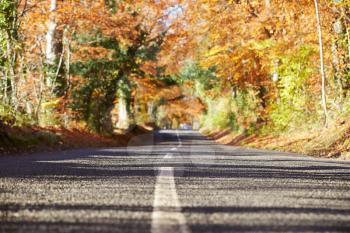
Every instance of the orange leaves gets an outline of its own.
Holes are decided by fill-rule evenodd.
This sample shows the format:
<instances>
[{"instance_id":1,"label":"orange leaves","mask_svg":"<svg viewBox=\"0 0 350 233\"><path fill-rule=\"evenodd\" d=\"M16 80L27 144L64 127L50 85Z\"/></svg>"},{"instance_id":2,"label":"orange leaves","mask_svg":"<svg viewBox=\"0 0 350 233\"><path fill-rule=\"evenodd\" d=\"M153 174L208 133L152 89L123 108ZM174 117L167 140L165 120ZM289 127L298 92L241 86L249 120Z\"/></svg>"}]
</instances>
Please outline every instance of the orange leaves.
<instances>
[{"instance_id":1,"label":"orange leaves","mask_svg":"<svg viewBox=\"0 0 350 233\"><path fill-rule=\"evenodd\" d=\"M81 45L78 50L74 53L73 59L76 60L85 61L93 59L105 59L111 56L111 51L107 49L100 47L93 47L85 45Z\"/></svg>"},{"instance_id":2,"label":"orange leaves","mask_svg":"<svg viewBox=\"0 0 350 233\"><path fill-rule=\"evenodd\" d=\"M156 76L157 72L157 62L153 61L148 61L141 65L141 70L147 74L152 76Z\"/></svg>"},{"instance_id":3,"label":"orange leaves","mask_svg":"<svg viewBox=\"0 0 350 233\"><path fill-rule=\"evenodd\" d=\"M170 67L174 67L173 72L181 65L180 60L190 57L200 60L200 65L205 68L216 67L217 75L226 83L243 87L247 85L259 86L268 84L273 60L285 51L301 45L316 42L314 7L313 2L305 0L299 1L265 0L218 1L199 0L188 2L182 18L183 22L178 22L175 35L169 35L164 46L164 51L168 51L164 61L169 62ZM323 16L328 23L331 13L323 3ZM260 44L266 43L266 41L276 41L274 45L261 48Z\"/></svg>"}]
</instances>

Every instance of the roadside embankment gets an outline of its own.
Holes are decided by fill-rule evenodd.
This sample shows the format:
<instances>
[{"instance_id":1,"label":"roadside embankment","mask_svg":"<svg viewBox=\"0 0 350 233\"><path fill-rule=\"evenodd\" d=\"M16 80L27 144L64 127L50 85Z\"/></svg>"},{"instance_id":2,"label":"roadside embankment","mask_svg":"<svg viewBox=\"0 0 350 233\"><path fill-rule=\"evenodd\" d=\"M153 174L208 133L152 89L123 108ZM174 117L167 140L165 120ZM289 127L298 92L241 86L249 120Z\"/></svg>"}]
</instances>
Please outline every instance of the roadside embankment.
<instances>
[{"instance_id":1,"label":"roadside embankment","mask_svg":"<svg viewBox=\"0 0 350 233\"><path fill-rule=\"evenodd\" d=\"M90 132L80 129L73 129L55 128L51 127L47 128L37 127L18 127L6 125L0 122L0 155L7 154L18 154L30 152L40 151L63 150L67 149L84 148L115 147L127 145L130 139L138 135L150 132L151 129L140 126L135 126L126 131L122 131L109 135L102 135Z\"/></svg>"},{"instance_id":2,"label":"roadside embankment","mask_svg":"<svg viewBox=\"0 0 350 233\"><path fill-rule=\"evenodd\" d=\"M202 129L201 132L205 135L221 144L237 146L241 146L255 148L299 153L318 157L335 158L347 160L350 160L350 122L341 121L327 128L310 132L299 132L279 134L269 135L263 135L257 134L247 135L243 133L238 133L228 129L220 129L212 130Z\"/></svg>"}]
</instances>

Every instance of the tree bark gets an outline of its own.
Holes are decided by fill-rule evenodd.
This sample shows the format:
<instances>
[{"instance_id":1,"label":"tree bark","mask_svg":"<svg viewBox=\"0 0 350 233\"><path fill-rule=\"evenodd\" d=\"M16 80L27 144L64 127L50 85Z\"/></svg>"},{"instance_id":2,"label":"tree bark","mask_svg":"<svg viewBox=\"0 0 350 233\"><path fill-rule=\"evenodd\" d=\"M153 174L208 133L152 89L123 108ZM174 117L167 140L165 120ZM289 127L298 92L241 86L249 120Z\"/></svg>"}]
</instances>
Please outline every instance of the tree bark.
<instances>
[{"instance_id":1,"label":"tree bark","mask_svg":"<svg viewBox=\"0 0 350 233\"><path fill-rule=\"evenodd\" d=\"M118 108L118 121L116 127L120 129L127 129L130 127L131 121L130 104L130 84L128 79L127 76L123 76L119 81L117 88Z\"/></svg>"},{"instance_id":2,"label":"tree bark","mask_svg":"<svg viewBox=\"0 0 350 233\"><path fill-rule=\"evenodd\" d=\"M10 95L10 104L15 108L13 109L17 109L18 105L17 98L17 87L16 76L16 72L15 68L17 60L16 56L16 52L14 50L12 42L12 38L10 34L10 32L8 32L7 35L7 59L9 63L9 68L8 72L10 80L10 86L11 90Z\"/></svg>"},{"instance_id":3,"label":"tree bark","mask_svg":"<svg viewBox=\"0 0 350 233\"><path fill-rule=\"evenodd\" d=\"M315 6L315 10L317 21L318 34L319 40L320 60L320 70L322 82L321 95L322 93L322 106L324 114L325 120L325 127L328 127L329 121L329 117L327 107L326 88L326 83L325 70L324 61L323 44L322 33L321 20L319 11L319 7L318 0L314 0Z\"/></svg>"},{"instance_id":4,"label":"tree bark","mask_svg":"<svg viewBox=\"0 0 350 233\"><path fill-rule=\"evenodd\" d=\"M265 0L265 6L268 12L270 13L271 7L271 0Z\"/></svg>"},{"instance_id":5,"label":"tree bark","mask_svg":"<svg viewBox=\"0 0 350 233\"><path fill-rule=\"evenodd\" d=\"M50 15L49 19L47 32L46 37L46 60L47 64L54 65L57 58L57 52L55 44L55 38L57 26L56 18L52 13L57 10L57 0L51 0L50 7L50 9L49 10L51 15Z\"/></svg>"},{"instance_id":6,"label":"tree bark","mask_svg":"<svg viewBox=\"0 0 350 233\"><path fill-rule=\"evenodd\" d=\"M347 41L348 53L348 58L350 61L350 33L348 27L346 26Z\"/></svg>"},{"instance_id":7,"label":"tree bark","mask_svg":"<svg viewBox=\"0 0 350 233\"><path fill-rule=\"evenodd\" d=\"M151 101L147 103L147 112L149 116L150 121L152 122L156 122L156 111L157 107L154 101Z\"/></svg>"},{"instance_id":8,"label":"tree bark","mask_svg":"<svg viewBox=\"0 0 350 233\"><path fill-rule=\"evenodd\" d=\"M117 128L124 129L125 129L129 128L130 125L128 108L127 103L128 102L125 95L121 94L118 97L118 116Z\"/></svg>"}]
</instances>

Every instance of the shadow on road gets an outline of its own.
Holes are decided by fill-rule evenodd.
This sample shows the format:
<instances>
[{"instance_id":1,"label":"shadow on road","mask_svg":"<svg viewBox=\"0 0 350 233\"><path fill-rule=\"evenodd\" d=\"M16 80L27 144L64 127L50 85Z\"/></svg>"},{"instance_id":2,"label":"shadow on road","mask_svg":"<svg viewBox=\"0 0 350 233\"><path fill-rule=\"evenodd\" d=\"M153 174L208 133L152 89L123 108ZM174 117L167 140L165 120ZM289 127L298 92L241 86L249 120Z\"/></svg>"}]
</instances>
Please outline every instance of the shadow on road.
<instances>
[{"instance_id":1,"label":"shadow on road","mask_svg":"<svg viewBox=\"0 0 350 233\"><path fill-rule=\"evenodd\" d=\"M59 153L39 154L26 157L6 157L0 158L0 179L29 179L66 182L104 180L121 180L129 178L140 180L146 177L156 179L158 167L174 167L174 176L181 185L183 180L197 182L204 180L209 183L205 186L189 185L187 191L203 193L214 193L217 199L224 199L227 191L248 191L252 192L262 190L276 191L301 190L305 192L325 192L329 191L328 181L332 184L346 182L347 186L337 186L337 190L349 191L350 164L345 162L319 160L301 156L293 156L279 153L220 146L200 136L186 135L181 135L182 147L177 150L170 150L178 144L178 139L172 134L156 134L154 139L148 141L156 143L138 147L99 149L68 151ZM0 195L2 199L0 205L0 232L146 232L150 230L150 220L118 219L102 219L85 222L74 221L70 222L30 221L21 221L8 217L10 213L25 211L33 212L50 211L64 211L69 213L76 211L119 211L152 214L153 206L97 205L73 203L69 204L47 203L9 203L4 198L13 191L0 186ZM334 216L350 216L350 209L339 206L334 208L318 207L283 207L279 206L263 207L221 205L217 206L185 206L181 209L187 217L193 214L200 214L204 216L212 214L226 214L237 215L258 214L262 216L269 214L278 216L283 215L315 215L320 214ZM190 225L192 232L350 232L350 223L330 220L311 225L306 223L299 225L288 224L280 225L273 222L261 224L248 225L244 224L229 224L221 225L211 223ZM229 181L243 180L260 181L252 185L238 186ZM350 197L336 197L332 200L350 202ZM164 161L164 154L172 152L173 160ZM225 189L223 193L216 193L215 190ZM222 182L225 186L214 185ZM211 145L214 149L208 150ZM268 183L273 180L273 184Z\"/></svg>"}]
</instances>

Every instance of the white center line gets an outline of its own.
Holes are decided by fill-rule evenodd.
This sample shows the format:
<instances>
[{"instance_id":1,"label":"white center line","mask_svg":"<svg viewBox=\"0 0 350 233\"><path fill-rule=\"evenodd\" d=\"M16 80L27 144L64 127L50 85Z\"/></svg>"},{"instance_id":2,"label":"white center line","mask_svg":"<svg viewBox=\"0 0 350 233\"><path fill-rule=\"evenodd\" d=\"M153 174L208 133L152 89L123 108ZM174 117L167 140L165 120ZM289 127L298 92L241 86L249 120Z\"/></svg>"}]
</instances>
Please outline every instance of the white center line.
<instances>
[{"instance_id":1,"label":"white center line","mask_svg":"<svg viewBox=\"0 0 350 233\"><path fill-rule=\"evenodd\" d=\"M178 147L182 147L182 141L180 139L179 133L177 129L176 131L178 142L179 143Z\"/></svg>"},{"instance_id":2,"label":"white center line","mask_svg":"<svg viewBox=\"0 0 350 233\"><path fill-rule=\"evenodd\" d=\"M174 175L174 167L162 167L158 169L158 174L156 183L155 188L155 193L153 206L152 221L152 226L151 233L170 233L174 232L187 233L191 233L186 223L186 219L182 212L181 206L176 190ZM177 130L177 136L179 144L177 147L181 147L182 145L179 135ZM169 153L165 155L164 159L171 159L173 155ZM177 148L172 148L172 150L177 150Z\"/></svg>"}]
</instances>

